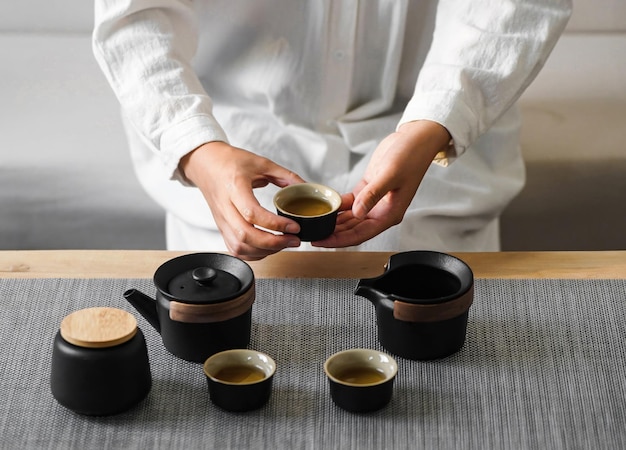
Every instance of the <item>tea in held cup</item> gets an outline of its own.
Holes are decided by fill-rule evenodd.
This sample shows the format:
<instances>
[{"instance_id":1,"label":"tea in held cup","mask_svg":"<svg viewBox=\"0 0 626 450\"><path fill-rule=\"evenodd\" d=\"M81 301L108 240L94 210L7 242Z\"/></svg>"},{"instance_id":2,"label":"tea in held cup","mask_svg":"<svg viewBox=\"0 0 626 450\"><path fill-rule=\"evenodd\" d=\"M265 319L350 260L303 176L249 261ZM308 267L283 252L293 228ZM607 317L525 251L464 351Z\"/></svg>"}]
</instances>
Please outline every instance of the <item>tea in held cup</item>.
<instances>
[{"instance_id":1,"label":"tea in held cup","mask_svg":"<svg viewBox=\"0 0 626 450\"><path fill-rule=\"evenodd\" d=\"M203 367L208 385L210 399L217 406L227 411L240 412L258 409L270 399L273 378L276 368L276 362L266 354L252 350L244 349L233 349L214 354L206 360Z\"/></svg>"},{"instance_id":2,"label":"tea in held cup","mask_svg":"<svg viewBox=\"0 0 626 450\"><path fill-rule=\"evenodd\" d=\"M351 349L336 353L327 359L324 365L324 369L329 381L331 398L336 405L348 411L361 413L375 411L387 405L391 399L393 391L393 385L398 369L396 361L390 356L384 353L368 349Z\"/></svg>"},{"instance_id":3,"label":"tea in held cup","mask_svg":"<svg viewBox=\"0 0 626 450\"><path fill-rule=\"evenodd\" d=\"M297 236L303 241L318 241L326 238L333 233L335 226L339 207L341 206L341 196L334 189L315 183L299 183L282 188L274 197L274 204L279 215L290 218L298 223L301 229Z\"/></svg>"}]
</instances>

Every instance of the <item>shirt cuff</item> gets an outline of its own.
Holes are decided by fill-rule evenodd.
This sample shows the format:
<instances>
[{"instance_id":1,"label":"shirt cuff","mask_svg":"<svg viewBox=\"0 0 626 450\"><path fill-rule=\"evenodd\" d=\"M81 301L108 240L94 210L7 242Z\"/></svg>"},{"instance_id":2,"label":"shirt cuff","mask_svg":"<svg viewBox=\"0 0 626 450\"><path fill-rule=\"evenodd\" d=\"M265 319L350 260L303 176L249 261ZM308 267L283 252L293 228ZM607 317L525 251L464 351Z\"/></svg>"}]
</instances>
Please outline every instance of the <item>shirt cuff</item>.
<instances>
[{"instance_id":1,"label":"shirt cuff","mask_svg":"<svg viewBox=\"0 0 626 450\"><path fill-rule=\"evenodd\" d=\"M439 165L447 166L466 151L478 136L477 118L467 105L459 99L459 94L451 92L443 93L417 94L409 101L399 122L397 128L405 123L420 120L427 120L435 122L446 128L452 137L447 148L436 155L433 162Z\"/></svg>"},{"instance_id":2,"label":"shirt cuff","mask_svg":"<svg viewBox=\"0 0 626 450\"><path fill-rule=\"evenodd\" d=\"M179 165L180 159L193 150L208 142L220 141L228 143L228 139L225 132L215 119L215 118L209 115L195 115L169 128L161 134L160 145L161 158L167 172L172 180L177 180L188 187L194 185L189 181L179 169Z\"/></svg>"}]
</instances>

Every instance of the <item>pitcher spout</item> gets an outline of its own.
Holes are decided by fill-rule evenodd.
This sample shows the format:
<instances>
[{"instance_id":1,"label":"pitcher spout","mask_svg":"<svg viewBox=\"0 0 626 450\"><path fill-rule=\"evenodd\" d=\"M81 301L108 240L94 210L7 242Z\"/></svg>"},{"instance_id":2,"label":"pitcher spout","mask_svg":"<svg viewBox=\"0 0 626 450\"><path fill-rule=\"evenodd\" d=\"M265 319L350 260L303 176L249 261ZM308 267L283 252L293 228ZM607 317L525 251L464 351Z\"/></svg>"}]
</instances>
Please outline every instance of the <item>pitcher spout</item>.
<instances>
[{"instance_id":1,"label":"pitcher spout","mask_svg":"<svg viewBox=\"0 0 626 450\"><path fill-rule=\"evenodd\" d=\"M373 286L373 281L376 279L360 279L355 289L354 294L365 298L371 301L375 306L385 295Z\"/></svg>"},{"instance_id":2,"label":"pitcher spout","mask_svg":"<svg viewBox=\"0 0 626 450\"><path fill-rule=\"evenodd\" d=\"M136 289L129 289L122 294L128 302L154 327L157 332L161 332L160 322L159 321L157 311L156 302L153 298Z\"/></svg>"}]
</instances>

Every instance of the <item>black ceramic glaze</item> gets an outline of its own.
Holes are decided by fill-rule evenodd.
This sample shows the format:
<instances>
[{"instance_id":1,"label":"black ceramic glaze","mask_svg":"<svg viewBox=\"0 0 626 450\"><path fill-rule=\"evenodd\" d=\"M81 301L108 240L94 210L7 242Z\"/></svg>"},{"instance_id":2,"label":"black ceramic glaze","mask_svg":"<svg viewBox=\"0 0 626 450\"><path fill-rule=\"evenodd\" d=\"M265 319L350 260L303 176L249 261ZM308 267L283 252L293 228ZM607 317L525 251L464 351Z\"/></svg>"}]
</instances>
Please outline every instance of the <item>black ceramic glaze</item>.
<instances>
[{"instance_id":1,"label":"black ceramic glaze","mask_svg":"<svg viewBox=\"0 0 626 450\"><path fill-rule=\"evenodd\" d=\"M394 301L399 300L406 303L421 305L440 305L445 308L446 303L454 301L473 289L473 274L470 268L461 260L451 255L428 251L402 252L391 256L385 272L380 277L360 280L354 293L368 298L375 306L379 342L387 350L395 355L414 360L428 360L446 357L458 351L465 343L469 308L455 317L433 322L406 321L394 318Z\"/></svg>"},{"instance_id":2,"label":"black ceramic glaze","mask_svg":"<svg viewBox=\"0 0 626 450\"><path fill-rule=\"evenodd\" d=\"M429 360L443 358L452 354L461 349L465 342L468 317L468 312L446 321L432 322L407 322L398 320L393 317L392 308L383 301L376 305L376 312L378 335L379 342L386 350L395 355L414 360Z\"/></svg>"},{"instance_id":3,"label":"black ceramic glaze","mask_svg":"<svg viewBox=\"0 0 626 450\"><path fill-rule=\"evenodd\" d=\"M307 217L291 215L277 209L278 216L279 215L287 217L297 222L300 226L300 232L296 235L304 242L312 242L322 240L330 236L334 231L337 219L338 211L334 211L325 215L321 216Z\"/></svg>"},{"instance_id":4,"label":"black ceramic glaze","mask_svg":"<svg viewBox=\"0 0 626 450\"><path fill-rule=\"evenodd\" d=\"M217 382L206 377L208 385L209 394L211 402L222 409L234 412L242 412L254 410L259 408L266 404L271 395L273 375L259 382L251 384L229 384Z\"/></svg>"},{"instance_id":5,"label":"black ceramic glaze","mask_svg":"<svg viewBox=\"0 0 626 450\"><path fill-rule=\"evenodd\" d=\"M203 362L213 354L227 349L247 347L250 340L252 307L234 318L218 321L192 323L173 320L170 316L170 305L172 301L188 304L200 305L214 304L229 301L247 293L254 288L254 273L247 263L230 255L214 253L195 253L171 259L158 268L154 276L154 283L157 289L156 300L135 289L129 289L123 295L151 325L160 333L165 348L177 357L194 362ZM197 268L209 268L218 272L216 284L206 283L198 273Z\"/></svg>"},{"instance_id":6,"label":"black ceramic glaze","mask_svg":"<svg viewBox=\"0 0 626 450\"><path fill-rule=\"evenodd\" d=\"M350 412L365 413L379 410L388 404L392 398L393 390L394 377L380 384L369 386L352 386L339 383L329 378L329 384L332 401L338 406Z\"/></svg>"},{"instance_id":7,"label":"black ceramic glaze","mask_svg":"<svg viewBox=\"0 0 626 450\"><path fill-rule=\"evenodd\" d=\"M102 416L119 413L129 409L145 398L151 388L152 381L146 345L143 333L137 328L137 333L127 342L112 347L100 348L87 348L74 345L68 342L57 332L53 347L50 382L52 394L60 404L80 414Z\"/></svg>"},{"instance_id":8,"label":"black ceramic glaze","mask_svg":"<svg viewBox=\"0 0 626 450\"><path fill-rule=\"evenodd\" d=\"M169 318L169 311L162 307L158 309L161 338L166 349L177 357L194 362L203 362L210 356L224 350L247 347L251 337L251 324L252 308L248 309L244 314L228 320L210 323L186 323L174 321Z\"/></svg>"}]
</instances>

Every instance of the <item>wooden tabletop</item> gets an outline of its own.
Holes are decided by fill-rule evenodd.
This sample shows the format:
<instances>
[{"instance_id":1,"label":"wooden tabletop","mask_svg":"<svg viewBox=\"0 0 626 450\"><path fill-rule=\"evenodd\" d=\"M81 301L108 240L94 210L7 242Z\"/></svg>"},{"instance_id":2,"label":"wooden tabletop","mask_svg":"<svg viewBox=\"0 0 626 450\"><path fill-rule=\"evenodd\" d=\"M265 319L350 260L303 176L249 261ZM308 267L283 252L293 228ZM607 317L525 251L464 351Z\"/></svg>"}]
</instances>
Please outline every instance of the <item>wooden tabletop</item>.
<instances>
[{"instance_id":1,"label":"wooden tabletop","mask_svg":"<svg viewBox=\"0 0 626 450\"><path fill-rule=\"evenodd\" d=\"M0 251L0 278L151 278L158 267L167 260L185 253L182 252L125 250L68 250L16 251ZM469 264L477 278L521 278L626 279L626 251L596 251L590 252L505 252L483 253L452 253ZM367 278L381 274L391 252L307 252L285 251L250 264L257 278Z\"/></svg>"}]
</instances>

